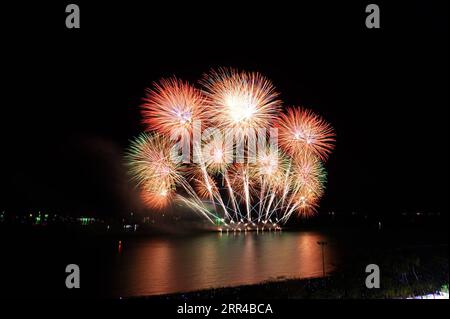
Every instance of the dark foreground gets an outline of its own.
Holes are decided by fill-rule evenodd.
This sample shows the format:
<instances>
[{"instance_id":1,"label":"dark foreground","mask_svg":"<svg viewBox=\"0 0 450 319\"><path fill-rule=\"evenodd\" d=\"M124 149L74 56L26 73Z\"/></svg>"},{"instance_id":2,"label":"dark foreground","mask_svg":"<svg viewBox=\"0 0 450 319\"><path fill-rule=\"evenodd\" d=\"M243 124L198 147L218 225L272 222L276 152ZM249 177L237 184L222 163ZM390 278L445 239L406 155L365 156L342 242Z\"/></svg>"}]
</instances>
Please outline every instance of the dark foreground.
<instances>
[{"instance_id":1,"label":"dark foreground","mask_svg":"<svg viewBox=\"0 0 450 319\"><path fill-rule=\"evenodd\" d=\"M380 289L368 289L365 284L366 275L357 270L366 265L370 260L359 261L345 267L326 277L307 279L292 279L266 282L259 284L203 290L192 292L162 295L145 297L152 300L184 300L207 299L231 299L235 300L244 299L349 299L385 299L406 298L431 294L441 291L448 291L449 280L447 246L437 247L425 247L408 251L402 251L400 256L397 251L393 251L389 254L375 258L382 270ZM366 258L371 259L375 257L370 254Z\"/></svg>"},{"instance_id":2,"label":"dark foreground","mask_svg":"<svg viewBox=\"0 0 450 319\"><path fill-rule=\"evenodd\" d=\"M443 227L394 227L385 223L382 229L363 227L328 228L321 231L307 229L257 236L253 234L228 236L215 233L181 236L149 236L146 232L120 233L99 233L87 226L82 228L16 227L9 225L0 228L0 249L2 256L0 267L0 296L10 298L139 298L153 300L171 299L176 300L221 298L242 299L340 299L399 298L425 295L440 290L449 283L448 244L448 232ZM66 289L66 265L74 263L81 267L82 289ZM369 263L378 265L381 272L379 289L366 289L366 267ZM300 269L313 270L303 277L321 276L322 260L318 243L323 237L328 243L324 256L328 277L323 279L291 279L301 277Z\"/></svg>"}]
</instances>

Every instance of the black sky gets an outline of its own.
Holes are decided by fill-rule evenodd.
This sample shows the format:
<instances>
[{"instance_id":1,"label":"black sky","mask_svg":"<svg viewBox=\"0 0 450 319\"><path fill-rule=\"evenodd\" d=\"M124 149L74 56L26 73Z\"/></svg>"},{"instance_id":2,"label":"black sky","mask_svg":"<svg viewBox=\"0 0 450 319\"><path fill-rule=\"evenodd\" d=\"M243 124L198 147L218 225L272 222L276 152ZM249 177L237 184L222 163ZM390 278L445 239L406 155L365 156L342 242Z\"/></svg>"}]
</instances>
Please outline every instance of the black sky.
<instances>
[{"instance_id":1,"label":"black sky","mask_svg":"<svg viewBox=\"0 0 450 319\"><path fill-rule=\"evenodd\" d=\"M215 7L171 4L164 7L109 3L97 4L81 1L81 30L68 30L64 28L65 4L10 8L2 32L6 82L2 85L6 89L1 109L1 191L0 210L25 211L31 209L46 209L75 213L119 214L137 208L131 184L127 183L121 164L123 153L130 139L141 132L139 108L146 87L160 78L174 75L193 82L212 67L225 66L261 72L273 81L286 105L302 105L316 110L336 128L337 146L328 163L329 183L320 210L407 211L425 210L448 212L448 6L445 2L411 1L395 4L378 2L381 9L381 30L365 29L365 3L290 5L255 3L252 7L224 2Z\"/></svg>"}]
</instances>

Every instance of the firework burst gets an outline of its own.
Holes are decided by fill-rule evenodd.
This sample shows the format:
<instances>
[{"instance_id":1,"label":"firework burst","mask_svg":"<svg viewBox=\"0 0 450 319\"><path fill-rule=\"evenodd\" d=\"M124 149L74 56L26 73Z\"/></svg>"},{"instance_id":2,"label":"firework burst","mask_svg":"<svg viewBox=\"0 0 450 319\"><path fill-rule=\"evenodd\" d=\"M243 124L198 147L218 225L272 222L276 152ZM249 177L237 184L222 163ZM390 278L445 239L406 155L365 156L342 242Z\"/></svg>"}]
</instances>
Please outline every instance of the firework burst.
<instances>
[{"instance_id":1,"label":"firework burst","mask_svg":"<svg viewBox=\"0 0 450 319\"><path fill-rule=\"evenodd\" d=\"M202 159L206 168L210 173L215 174L224 173L232 160L233 156L233 149L232 145L227 145L221 135L219 138L212 138L209 142L205 142L202 147Z\"/></svg>"},{"instance_id":2,"label":"firework burst","mask_svg":"<svg viewBox=\"0 0 450 319\"><path fill-rule=\"evenodd\" d=\"M323 160L326 160L334 147L335 135L333 128L320 116L309 110L302 108L288 108L287 114L281 114L276 124L278 132L280 146L287 152L294 156L297 153L312 153L318 156Z\"/></svg>"},{"instance_id":3,"label":"firework burst","mask_svg":"<svg viewBox=\"0 0 450 319\"><path fill-rule=\"evenodd\" d=\"M205 94L208 98L208 109L209 117L213 120L216 127L229 130L235 130L244 137L259 128L264 128L269 126L277 115L282 102L277 99L278 94L270 81L258 73L239 72L232 69L220 69L217 71L213 71L206 75L201 82L205 90Z\"/></svg>"},{"instance_id":4,"label":"firework burst","mask_svg":"<svg viewBox=\"0 0 450 319\"><path fill-rule=\"evenodd\" d=\"M164 135L186 138L192 133L194 122L198 121L205 124L207 120L205 110L206 107L204 95L198 90L187 83L172 77L171 79L164 79L154 85L154 89L148 90L142 106L142 110L143 122L146 126L148 131L156 131Z\"/></svg>"},{"instance_id":5,"label":"firework burst","mask_svg":"<svg viewBox=\"0 0 450 319\"><path fill-rule=\"evenodd\" d=\"M288 159L277 149L272 149L268 147L266 149L258 153L256 167L257 174L260 178L260 185L265 183L275 191L279 191L283 187L289 165Z\"/></svg>"},{"instance_id":6,"label":"firework burst","mask_svg":"<svg viewBox=\"0 0 450 319\"><path fill-rule=\"evenodd\" d=\"M295 187L303 190L309 193L315 194L316 197L320 197L322 193L326 179L326 171L323 166L320 160L314 155L310 154L311 155L302 155L295 159L294 161L292 174L295 176Z\"/></svg>"},{"instance_id":7,"label":"firework burst","mask_svg":"<svg viewBox=\"0 0 450 319\"><path fill-rule=\"evenodd\" d=\"M194 179L195 190L200 197L205 199L214 200L214 195L218 193L218 189L215 181L212 176L208 175L207 175L206 179L202 176L200 176Z\"/></svg>"},{"instance_id":8,"label":"firework burst","mask_svg":"<svg viewBox=\"0 0 450 319\"><path fill-rule=\"evenodd\" d=\"M153 207L164 207L171 197L172 193L176 188L177 183L181 180L180 171L180 159L176 158L173 152L173 144L166 138L158 134L151 134L143 133L132 142L126 156L131 177L141 188L142 192L142 198Z\"/></svg>"},{"instance_id":9,"label":"firework burst","mask_svg":"<svg viewBox=\"0 0 450 319\"><path fill-rule=\"evenodd\" d=\"M170 188L163 185L157 190L154 189L154 185L150 185L152 186L148 189L144 186L141 191L141 196L142 202L147 206L159 210L164 208L168 206L172 200L175 193L173 189Z\"/></svg>"},{"instance_id":10,"label":"firework burst","mask_svg":"<svg viewBox=\"0 0 450 319\"><path fill-rule=\"evenodd\" d=\"M164 209L174 201L195 211L222 229L239 229L277 227L293 214L303 217L309 217L315 213L325 189L326 173L323 163L334 148L335 136L333 128L317 114L304 108L288 108L285 114L279 114L281 103L271 82L260 74L241 72L231 69L221 69L206 74L202 80L203 92L186 83L174 78L157 82L152 90L148 90L142 110L144 122L149 133L142 134L132 141L126 156L131 177L140 189L142 201L151 208ZM258 137L258 148L249 147L257 140L252 140L253 133L260 134L274 127L278 129L278 144L280 148L265 145L268 139L267 133ZM187 143L186 149L195 151L186 158L195 159L193 163L183 163L175 148L180 140ZM205 130L199 140L191 139L195 134L194 124L197 120Z\"/></svg>"}]
</instances>

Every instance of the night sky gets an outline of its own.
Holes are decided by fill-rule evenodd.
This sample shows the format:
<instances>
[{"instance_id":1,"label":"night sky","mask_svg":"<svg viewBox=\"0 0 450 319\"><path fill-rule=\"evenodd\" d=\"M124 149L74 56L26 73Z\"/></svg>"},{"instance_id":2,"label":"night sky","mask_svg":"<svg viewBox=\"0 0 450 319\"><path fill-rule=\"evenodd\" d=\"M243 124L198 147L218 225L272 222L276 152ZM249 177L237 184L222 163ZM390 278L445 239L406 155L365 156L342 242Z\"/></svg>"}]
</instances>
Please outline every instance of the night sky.
<instances>
[{"instance_id":1,"label":"night sky","mask_svg":"<svg viewBox=\"0 0 450 319\"><path fill-rule=\"evenodd\" d=\"M1 191L0 210L23 212L40 209L75 214L85 213L112 216L139 209L132 183L128 182L123 166L123 155L130 139L142 131L139 108L146 87L163 77L175 76L194 82L210 69L222 66L260 72L272 80L286 105L299 105L311 108L319 113L333 125L337 133L336 149L326 164L329 182L319 212L335 211L398 212L420 210L448 213L448 6L445 2L411 1L396 4L377 2L381 10L381 30L365 29L365 4L331 4L273 6L259 2L251 8L224 2L215 7L185 6L174 12L175 3L163 7L105 3L94 5L86 1L79 1L81 12L81 30L65 29L65 4L10 9L6 15L2 48L6 65L3 100L1 108Z\"/></svg>"}]
</instances>

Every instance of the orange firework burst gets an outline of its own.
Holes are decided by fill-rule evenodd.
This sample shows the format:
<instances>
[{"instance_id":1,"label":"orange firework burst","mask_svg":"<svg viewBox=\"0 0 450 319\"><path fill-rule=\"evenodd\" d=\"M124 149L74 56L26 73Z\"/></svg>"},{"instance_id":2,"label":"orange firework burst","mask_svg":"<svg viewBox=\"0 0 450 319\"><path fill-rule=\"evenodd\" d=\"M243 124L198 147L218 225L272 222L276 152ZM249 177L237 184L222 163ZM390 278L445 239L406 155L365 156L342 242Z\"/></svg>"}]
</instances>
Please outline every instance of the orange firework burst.
<instances>
[{"instance_id":1,"label":"orange firework burst","mask_svg":"<svg viewBox=\"0 0 450 319\"><path fill-rule=\"evenodd\" d=\"M312 153L318 156L323 160L326 160L334 147L335 135L333 128L324 120L320 116L309 110L301 108L289 108L286 114L281 114L276 124L278 131L279 142L281 147L287 152L293 155L300 153Z\"/></svg>"},{"instance_id":2,"label":"orange firework burst","mask_svg":"<svg viewBox=\"0 0 450 319\"><path fill-rule=\"evenodd\" d=\"M159 190L155 190L155 185L150 185L149 189L143 188L141 191L141 198L144 204L151 208L160 209L167 207L171 201L174 195L175 191L169 187L162 184Z\"/></svg>"},{"instance_id":3,"label":"orange firework burst","mask_svg":"<svg viewBox=\"0 0 450 319\"><path fill-rule=\"evenodd\" d=\"M171 79L162 79L159 84L155 82L153 90L148 90L142 106L143 123L147 126L147 130L155 130L162 134L167 134L168 136L183 137L181 138L190 136L195 121L202 123L206 121L205 104L205 98L201 92L187 83L172 77Z\"/></svg>"},{"instance_id":4,"label":"orange firework burst","mask_svg":"<svg viewBox=\"0 0 450 319\"><path fill-rule=\"evenodd\" d=\"M143 193L143 198L146 203L153 207L160 208L170 201L171 196L176 187L176 184L181 180L180 171L181 162L172 151L173 145L170 140L158 134L148 134L144 133L134 140L130 146L127 156L131 177L136 181L138 186L140 186Z\"/></svg>"},{"instance_id":5,"label":"orange firework burst","mask_svg":"<svg viewBox=\"0 0 450 319\"><path fill-rule=\"evenodd\" d=\"M236 133L245 136L259 128L267 128L276 116L281 105L281 101L276 99L278 95L270 81L258 73L251 73L241 72L231 69L220 69L217 71L213 71L204 76L202 83L208 98L209 112L210 117L219 128L236 130Z\"/></svg>"},{"instance_id":6,"label":"orange firework burst","mask_svg":"<svg viewBox=\"0 0 450 319\"><path fill-rule=\"evenodd\" d=\"M207 175L206 179L204 176L200 176L194 179L194 181L195 189L198 195L202 198L206 198L212 200L214 199L214 194L218 193L216 182L210 175Z\"/></svg>"},{"instance_id":7,"label":"orange firework burst","mask_svg":"<svg viewBox=\"0 0 450 319\"><path fill-rule=\"evenodd\" d=\"M296 201L296 210L299 216L304 217L309 217L315 214L318 211L316 210L318 203L318 198L309 191L305 190L302 190L292 195L294 198L295 203Z\"/></svg>"},{"instance_id":8,"label":"orange firework burst","mask_svg":"<svg viewBox=\"0 0 450 319\"><path fill-rule=\"evenodd\" d=\"M294 192L301 194L301 196L308 199L319 198L323 195L324 184L326 180L326 171L323 166L320 160L315 155L311 154L309 155L301 155L297 157L294 161L293 166L293 173L295 181L294 189L297 190Z\"/></svg>"}]
</instances>

